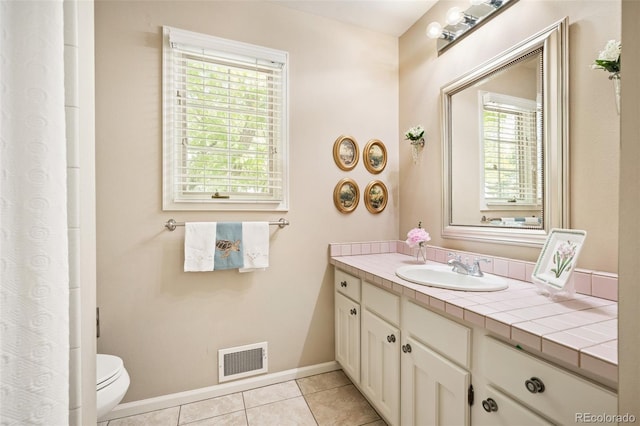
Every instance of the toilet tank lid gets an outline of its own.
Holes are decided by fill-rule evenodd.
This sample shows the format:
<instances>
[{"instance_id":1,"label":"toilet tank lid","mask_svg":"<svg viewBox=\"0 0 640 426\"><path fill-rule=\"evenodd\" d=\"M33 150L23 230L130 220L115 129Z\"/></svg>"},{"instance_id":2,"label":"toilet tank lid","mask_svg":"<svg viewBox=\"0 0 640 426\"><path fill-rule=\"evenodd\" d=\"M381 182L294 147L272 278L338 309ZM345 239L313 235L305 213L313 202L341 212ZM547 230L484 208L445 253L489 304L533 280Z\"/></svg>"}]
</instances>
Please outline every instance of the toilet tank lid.
<instances>
[{"instance_id":1,"label":"toilet tank lid","mask_svg":"<svg viewBox=\"0 0 640 426\"><path fill-rule=\"evenodd\" d=\"M114 376L123 368L123 363L122 359L118 357L113 355L101 354L97 354L96 371L96 380L98 385Z\"/></svg>"}]
</instances>

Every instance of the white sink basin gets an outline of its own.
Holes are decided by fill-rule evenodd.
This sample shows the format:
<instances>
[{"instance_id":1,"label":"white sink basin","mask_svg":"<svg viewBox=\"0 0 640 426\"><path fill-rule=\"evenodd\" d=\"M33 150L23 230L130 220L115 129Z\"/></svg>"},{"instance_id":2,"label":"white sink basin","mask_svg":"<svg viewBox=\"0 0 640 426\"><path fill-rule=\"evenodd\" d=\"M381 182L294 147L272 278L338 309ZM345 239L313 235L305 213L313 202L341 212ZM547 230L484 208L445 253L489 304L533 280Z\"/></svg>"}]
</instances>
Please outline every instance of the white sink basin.
<instances>
[{"instance_id":1,"label":"white sink basin","mask_svg":"<svg viewBox=\"0 0 640 426\"><path fill-rule=\"evenodd\" d=\"M418 284L447 289L467 291L494 291L506 289L508 285L507 281L503 278L495 275L485 273L483 277L476 277L457 273L452 271L450 266L442 265L410 265L401 267L396 270L396 275L408 281Z\"/></svg>"}]
</instances>

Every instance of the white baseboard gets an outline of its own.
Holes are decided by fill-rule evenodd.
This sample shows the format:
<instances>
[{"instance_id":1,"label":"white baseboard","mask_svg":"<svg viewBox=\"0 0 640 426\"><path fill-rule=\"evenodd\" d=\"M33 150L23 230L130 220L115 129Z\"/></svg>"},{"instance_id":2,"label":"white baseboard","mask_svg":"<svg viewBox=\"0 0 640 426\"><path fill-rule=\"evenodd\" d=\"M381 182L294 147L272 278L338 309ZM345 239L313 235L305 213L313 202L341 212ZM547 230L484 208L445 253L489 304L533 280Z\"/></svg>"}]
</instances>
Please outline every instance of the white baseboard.
<instances>
[{"instance_id":1,"label":"white baseboard","mask_svg":"<svg viewBox=\"0 0 640 426\"><path fill-rule=\"evenodd\" d=\"M98 420L105 421L135 415L185 404L247 390L323 373L337 370L341 368L335 360L330 362L283 371L211 386L147 399L119 404L109 413Z\"/></svg>"}]
</instances>

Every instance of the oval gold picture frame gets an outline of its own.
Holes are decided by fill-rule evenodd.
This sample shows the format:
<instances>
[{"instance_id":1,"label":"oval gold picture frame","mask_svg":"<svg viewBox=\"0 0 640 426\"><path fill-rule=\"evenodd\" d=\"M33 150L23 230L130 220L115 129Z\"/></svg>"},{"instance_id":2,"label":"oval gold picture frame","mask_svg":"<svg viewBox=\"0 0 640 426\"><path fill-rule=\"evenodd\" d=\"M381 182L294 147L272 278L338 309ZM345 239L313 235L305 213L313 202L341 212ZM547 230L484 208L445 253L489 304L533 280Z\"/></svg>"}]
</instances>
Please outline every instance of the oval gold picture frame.
<instances>
[{"instance_id":1,"label":"oval gold picture frame","mask_svg":"<svg viewBox=\"0 0 640 426\"><path fill-rule=\"evenodd\" d=\"M374 180L367 185L364 192L364 199L365 205L368 211L374 214L378 214L384 210L387 204L388 198L388 192L387 188L383 182L379 180Z\"/></svg>"},{"instance_id":2,"label":"oval gold picture frame","mask_svg":"<svg viewBox=\"0 0 640 426\"><path fill-rule=\"evenodd\" d=\"M383 142L377 139L371 139L364 148L363 157L364 165L369 172L373 174L377 174L381 172L385 169L387 162L387 153L386 148Z\"/></svg>"},{"instance_id":3,"label":"oval gold picture frame","mask_svg":"<svg viewBox=\"0 0 640 426\"><path fill-rule=\"evenodd\" d=\"M344 178L338 182L338 183L335 187L333 197L336 208L342 213L349 213L355 210L358 205L360 196L358 185L352 178Z\"/></svg>"},{"instance_id":4,"label":"oval gold picture frame","mask_svg":"<svg viewBox=\"0 0 640 426\"><path fill-rule=\"evenodd\" d=\"M333 148L333 154L334 160L340 169L347 171L352 170L358 162L359 158L359 149L356 140L352 136L342 135L335 142Z\"/></svg>"}]
</instances>

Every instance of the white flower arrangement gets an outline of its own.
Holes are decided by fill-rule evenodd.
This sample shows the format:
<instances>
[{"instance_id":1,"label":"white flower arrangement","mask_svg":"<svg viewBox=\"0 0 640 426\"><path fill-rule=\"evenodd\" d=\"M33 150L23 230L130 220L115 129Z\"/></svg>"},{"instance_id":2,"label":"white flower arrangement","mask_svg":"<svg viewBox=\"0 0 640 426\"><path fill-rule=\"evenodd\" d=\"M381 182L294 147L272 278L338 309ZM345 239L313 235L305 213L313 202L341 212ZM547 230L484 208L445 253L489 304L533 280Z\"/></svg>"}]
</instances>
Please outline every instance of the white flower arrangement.
<instances>
[{"instance_id":1,"label":"white flower arrangement","mask_svg":"<svg viewBox=\"0 0 640 426\"><path fill-rule=\"evenodd\" d=\"M604 50L600 52L598 57L592 65L591 64L592 69L602 69L612 74L611 78L617 78L620 71L621 45L621 41L609 40L605 46Z\"/></svg>"},{"instance_id":2,"label":"white flower arrangement","mask_svg":"<svg viewBox=\"0 0 640 426\"><path fill-rule=\"evenodd\" d=\"M405 133L405 139L410 140L412 145L418 145L424 146L424 135L425 131L421 124L408 129Z\"/></svg>"}]
</instances>

